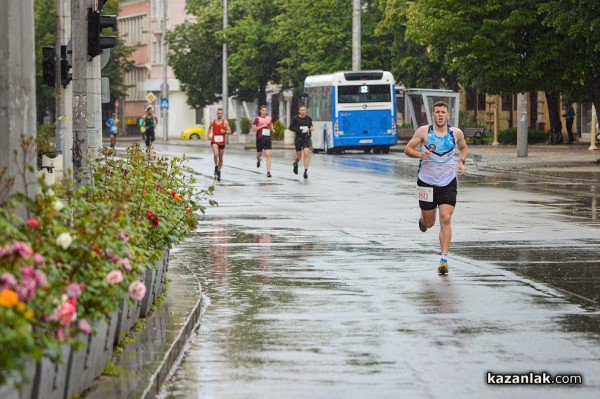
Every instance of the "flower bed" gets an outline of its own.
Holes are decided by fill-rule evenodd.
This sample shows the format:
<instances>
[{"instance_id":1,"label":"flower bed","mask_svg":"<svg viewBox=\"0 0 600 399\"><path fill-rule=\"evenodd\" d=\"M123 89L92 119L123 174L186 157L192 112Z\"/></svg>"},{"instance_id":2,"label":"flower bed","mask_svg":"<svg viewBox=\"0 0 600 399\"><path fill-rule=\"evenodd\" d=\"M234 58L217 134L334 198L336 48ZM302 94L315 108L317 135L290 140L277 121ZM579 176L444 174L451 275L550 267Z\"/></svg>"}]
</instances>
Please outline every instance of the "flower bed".
<instances>
[{"instance_id":1,"label":"flower bed","mask_svg":"<svg viewBox=\"0 0 600 399\"><path fill-rule=\"evenodd\" d=\"M138 311L147 289L144 280L147 268L152 268L170 248L194 231L197 223L197 211L205 212L202 204L213 190L196 190L193 176L185 165L185 158L148 158L138 145L132 145L121 159L105 151L82 178L90 184L78 185L71 181L49 187L42 178L38 180L40 191L33 197L18 193L2 201L3 190L0 184L0 230L5 232L0 238L0 347L11 356L0 356L0 385L26 380L31 377L26 371L27 361L33 359L39 363L44 356L53 362L63 358L61 348L71 343L76 354L82 336L92 334L97 321L112 325L109 315L118 313L122 297L126 299L122 305ZM22 171L28 167L28 160L23 155ZM26 154L30 142L22 144ZM11 182L4 179L4 189Z\"/></svg>"}]
</instances>

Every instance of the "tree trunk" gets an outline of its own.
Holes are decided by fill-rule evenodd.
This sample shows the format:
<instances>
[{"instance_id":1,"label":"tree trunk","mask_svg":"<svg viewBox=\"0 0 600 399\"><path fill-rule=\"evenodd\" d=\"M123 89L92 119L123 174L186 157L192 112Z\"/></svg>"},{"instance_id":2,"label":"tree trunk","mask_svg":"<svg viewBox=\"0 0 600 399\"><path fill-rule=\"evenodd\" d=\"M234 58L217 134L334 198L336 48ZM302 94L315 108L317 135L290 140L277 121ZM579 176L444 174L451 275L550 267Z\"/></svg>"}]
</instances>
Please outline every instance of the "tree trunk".
<instances>
[{"instance_id":1,"label":"tree trunk","mask_svg":"<svg viewBox=\"0 0 600 399\"><path fill-rule=\"evenodd\" d=\"M259 87L258 104L257 114L261 114L258 111L259 111L261 106L267 104L266 97L266 90L267 80L260 77L259 82Z\"/></svg>"},{"instance_id":2,"label":"tree trunk","mask_svg":"<svg viewBox=\"0 0 600 399\"><path fill-rule=\"evenodd\" d=\"M562 132L562 123L560 117L560 95L557 93L546 92L546 100L548 109L550 125L550 130L555 131Z\"/></svg>"}]
</instances>

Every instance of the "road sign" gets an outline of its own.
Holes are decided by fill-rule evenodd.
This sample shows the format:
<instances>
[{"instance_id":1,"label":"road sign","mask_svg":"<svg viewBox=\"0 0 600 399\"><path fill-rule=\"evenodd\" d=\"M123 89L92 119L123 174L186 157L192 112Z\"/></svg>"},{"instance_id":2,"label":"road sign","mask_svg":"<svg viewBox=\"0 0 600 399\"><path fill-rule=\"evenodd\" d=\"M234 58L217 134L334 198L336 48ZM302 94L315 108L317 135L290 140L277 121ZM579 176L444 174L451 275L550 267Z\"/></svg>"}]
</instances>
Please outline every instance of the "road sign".
<instances>
[{"instance_id":1,"label":"road sign","mask_svg":"<svg viewBox=\"0 0 600 399\"><path fill-rule=\"evenodd\" d=\"M146 99L147 101L152 103L156 100L156 96L152 93L151 92L146 95Z\"/></svg>"},{"instance_id":2,"label":"road sign","mask_svg":"<svg viewBox=\"0 0 600 399\"><path fill-rule=\"evenodd\" d=\"M164 98L160 100L160 108L163 109L169 109L169 99L165 98Z\"/></svg>"}]
</instances>

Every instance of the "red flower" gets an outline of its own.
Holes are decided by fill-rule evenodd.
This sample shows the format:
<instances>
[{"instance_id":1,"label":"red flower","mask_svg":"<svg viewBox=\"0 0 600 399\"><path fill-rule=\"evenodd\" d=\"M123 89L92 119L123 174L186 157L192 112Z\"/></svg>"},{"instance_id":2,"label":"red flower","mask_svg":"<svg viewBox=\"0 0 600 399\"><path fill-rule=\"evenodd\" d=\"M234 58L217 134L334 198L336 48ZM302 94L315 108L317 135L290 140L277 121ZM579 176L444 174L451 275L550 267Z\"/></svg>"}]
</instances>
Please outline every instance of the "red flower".
<instances>
[{"instance_id":1,"label":"red flower","mask_svg":"<svg viewBox=\"0 0 600 399\"><path fill-rule=\"evenodd\" d=\"M102 252L99 248L95 247L93 247L91 248L92 252L93 252L100 256L102 256Z\"/></svg>"},{"instance_id":2,"label":"red flower","mask_svg":"<svg viewBox=\"0 0 600 399\"><path fill-rule=\"evenodd\" d=\"M35 219L31 218L33 219L28 219L26 223L28 227L34 229L38 227L39 227L39 221L36 219Z\"/></svg>"}]
</instances>

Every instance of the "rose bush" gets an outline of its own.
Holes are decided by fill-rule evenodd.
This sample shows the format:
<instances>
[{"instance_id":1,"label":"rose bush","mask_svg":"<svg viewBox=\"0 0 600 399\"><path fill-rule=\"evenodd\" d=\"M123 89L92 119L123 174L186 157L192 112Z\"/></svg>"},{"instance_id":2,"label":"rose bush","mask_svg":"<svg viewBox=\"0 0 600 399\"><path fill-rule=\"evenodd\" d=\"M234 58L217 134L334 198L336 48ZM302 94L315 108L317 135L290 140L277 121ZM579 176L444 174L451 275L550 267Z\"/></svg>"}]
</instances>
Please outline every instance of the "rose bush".
<instances>
[{"instance_id":1,"label":"rose bush","mask_svg":"<svg viewBox=\"0 0 600 399\"><path fill-rule=\"evenodd\" d=\"M204 202L215 204L211 198L213 186L201 191L183 158L162 158L148 159L138 145L132 145L123 157L114 157L111 152L103 152L80 179L89 183L79 185L71 180L49 187L39 178L39 192L34 196L17 193L0 203L0 230L6 233L0 236L0 347L11 356L0 357L0 385L24 371L25 360L32 357L36 360L49 353L60 353L60 344L74 340L79 333L92 334L91 321L103 319L117 309L122 298L126 296L132 301L142 300L147 290L141 279L146 268L152 267L164 252L191 234L196 229L198 212L205 212Z\"/></svg>"}]
</instances>

